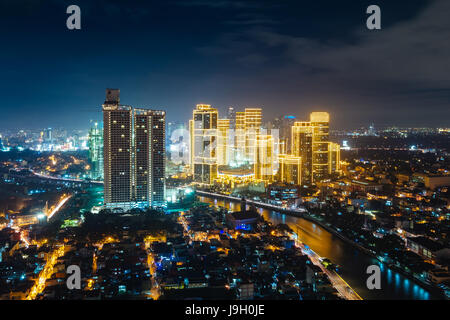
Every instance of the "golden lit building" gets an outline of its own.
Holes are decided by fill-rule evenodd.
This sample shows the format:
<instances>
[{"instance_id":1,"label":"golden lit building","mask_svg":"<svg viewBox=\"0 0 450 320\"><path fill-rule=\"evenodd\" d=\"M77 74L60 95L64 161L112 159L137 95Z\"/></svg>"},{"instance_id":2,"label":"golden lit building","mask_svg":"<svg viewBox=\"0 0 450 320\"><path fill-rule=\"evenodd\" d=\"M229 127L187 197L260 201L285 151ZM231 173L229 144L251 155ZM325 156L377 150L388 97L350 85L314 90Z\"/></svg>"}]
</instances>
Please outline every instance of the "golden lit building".
<instances>
[{"instance_id":1,"label":"golden lit building","mask_svg":"<svg viewBox=\"0 0 450 320\"><path fill-rule=\"evenodd\" d=\"M243 162L244 162L245 152L245 112L241 112L239 111L235 113L235 134L234 149L233 156L235 163L239 164Z\"/></svg>"},{"instance_id":2,"label":"golden lit building","mask_svg":"<svg viewBox=\"0 0 450 320\"><path fill-rule=\"evenodd\" d=\"M301 171L302 165L301 157L285 154L278 154L279 166L279 178L281 182L289 183L290 184L301 185L302 183Z\"/></svg>"},{"instance_id":3,"label":"golden lit building","mask_svg":"<svg viewBox=\"0 0 450 320\"><path fill-rule=\"evenodd\" d=\"M292 128L291 148L293 156L301 157L302 161L302 170L301 174L303 183L312 183L312 130L310 122L295 122Z\"/></svg>"},{"instance_id":4,"label":"golden lit building","mask_svg":"<svg viewBox=\"0 0 450 320\"><path fill-rule=\"evenodd\" d=\"M331 174L340 172L340 145L336 143L330 142L329 143L329 171Z\"/></svg>"},{"instance_id":5,"label":"golden lit building","mask_svg":"<svg viewBox=\"0 0 450 320\"><path fill-rule=\"evenodd\" d=\"M273 170L275 158L274 153L274 143L272 135L256 135L256 146L254 156L254 161L255 179L271 182L273 179Z\"/></svg>"},{"instance_id":6,"label":"golden lit building","mask_svg":"<svg viewBox=\"0 0 450 320\"><path fill-rule=\"evenodd\" d=\"M218 127L217 139L217 165L228 165L230 158L231 147L229 139L230 127L230 119L219 119L217 127Z\"/></svg>"},{"instance_id":7,"label":"golden lit building","mask_svg":"<svg viewBox=\"0 0 450 320\"><path fill-rule=\"evenodd\" d=\"M327 178L333 172L339 171L340 151L340 146L329 141L329 114L326 112L311 112L309 122L295 122L292 128L292 141L291 148L293 155L301 157L302 161L302 170L301 174L303 183L313 183Z\"/></svg>"},{"instance_id":8,"label":"golden lit building","mask_svg":"<svg viewBox=\"0 0 450 320\"><path fill-rule=\"evenodd\" d=\"M260 133L261 126L262 120L262 108L245 108L244 114L245 120L245 157L248 161L252 161L254 159L256 144L256 138Z\"/></svg>"},{"instance_id":9,"label":"golden lit building","mask_svg":"<svg viewBox=\"0 0 450 320\"><path fill-rule=\"evenodd\" d=\"M191 166L195 182L206 184L212 184L217 175L217 143L218 113L217 109L213 108L209 105L203 104L198 104L193 112L193 119L190 123L191 138L190 142L191 160Z\"/></svg>"},{"instance_id":10,"label":"golden lit building","mask_svg":"<svg viewBox=\"0 0 450 320\"><path fill-rule=\"evenodd\" d=\"M313 182L322 180L328 177L329 173L329 153L328 149L329 143L329 114L326 112L312 112L310 115L310 119L312 130L312 176Z\"/></svg>"}]
</instances>

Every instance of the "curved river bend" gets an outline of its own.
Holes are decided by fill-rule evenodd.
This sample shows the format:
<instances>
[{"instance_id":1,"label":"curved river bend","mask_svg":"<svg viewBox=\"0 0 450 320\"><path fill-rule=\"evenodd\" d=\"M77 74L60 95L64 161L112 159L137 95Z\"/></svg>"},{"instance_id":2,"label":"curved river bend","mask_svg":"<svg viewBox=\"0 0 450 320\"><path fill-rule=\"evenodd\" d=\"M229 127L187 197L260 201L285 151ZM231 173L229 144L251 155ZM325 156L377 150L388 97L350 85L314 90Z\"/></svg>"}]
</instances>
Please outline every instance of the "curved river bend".
<instances>
[{"instance_id":1,"label":"curved river bend","mask_svg":"<svg viewBox=\"0 0 450 320\"><path fill-rule=\"evenodd\" d=\"M390 269L383 263L356 248L350 244L342 240L313 222L304 219L284 215L277 212L260 208L258 210L266 220L276 224L283 223L288 225L292 230L298 234L301 241L321 256L329 258L332 262L340 265L342 269L339 273L344 280L364 299L372 300L377 299L410 300L419 300L442 299L442 297L432 293L422 287L415 282L395 271ZM374 264L379 265L382 273L381 290L368 290L366 286L366 280L368 276L366 272L367 267ZM241 204L207 197L199 196L200 201L219 207L224 207L233 211L239 211Z\"/></svg>"}]
</instances>

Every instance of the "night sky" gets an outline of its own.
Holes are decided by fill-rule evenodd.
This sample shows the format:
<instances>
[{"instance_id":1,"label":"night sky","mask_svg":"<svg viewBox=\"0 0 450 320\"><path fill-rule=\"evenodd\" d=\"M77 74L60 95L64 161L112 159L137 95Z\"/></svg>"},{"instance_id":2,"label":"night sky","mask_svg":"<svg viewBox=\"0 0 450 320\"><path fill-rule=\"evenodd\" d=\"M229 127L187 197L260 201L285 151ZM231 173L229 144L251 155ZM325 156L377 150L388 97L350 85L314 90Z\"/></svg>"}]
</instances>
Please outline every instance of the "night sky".
<instances>
[{"instance_id":1,"label":"night sky","mask_svg":"<svg viewBox=\"0 0 450 320\"><path fill-rule=\"evenodd\" d=\"M99 120L106 87L120 88L122 104L167 110L168 121L187 121L196 103L208 103L218 108L223 116L227 107L262 107L265 120L280 115L291 114L306 120L310 111L330 111L333 128L355 128L375 122L375 126L395 125L404 126L450 126L450 0L370 1L343 0L337 1L293 1L169 0L160 1L114 0L109 1L81 0L0 0L0 129L56 127L88 128L90 119ZM380 5L382 14L382 30L371 31L366 28L366 8L372 4ZM80 5L82 29L73 31L66 28L66 7L71 4Z\"/></svg>"}]
</instances>

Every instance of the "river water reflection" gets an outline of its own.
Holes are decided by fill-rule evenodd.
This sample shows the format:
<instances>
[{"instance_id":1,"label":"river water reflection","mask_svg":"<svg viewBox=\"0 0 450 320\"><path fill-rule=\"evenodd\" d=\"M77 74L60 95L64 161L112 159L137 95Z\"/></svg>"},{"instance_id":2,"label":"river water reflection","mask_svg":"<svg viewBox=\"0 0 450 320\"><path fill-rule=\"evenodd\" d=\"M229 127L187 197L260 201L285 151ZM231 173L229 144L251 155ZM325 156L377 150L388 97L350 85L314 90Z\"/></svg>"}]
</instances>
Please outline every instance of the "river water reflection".
<instances>
[{"instance_id":1,"label":"river water reflection","mask_svg":"<svg viewBox=\"0 0 450 320\"><path fill-rule=\"evenodd\" d=\"M272 211L260 208L258 210L266 220L270 221L275 224L283 223L288 225L292 230L298 234L301 241L321 256L329 258L332 262L340 265L342 269L339 273L344 280L364 299L394 299L399 300L408 299L421 300L438 299L442 297L431 293L425 289L396 271L390 269L384 264L375 259L342 240L313 222L300 218L288 216ZM382 274L381 290L368 290L366 286L366 280L368 276L366 272L367 267L372 264L376 264L380 266ZM205 197L199 197L200 201L219 207L224 207L235 212L240 210L240 204L238 203Z\"/></svg>"}]
</instances>

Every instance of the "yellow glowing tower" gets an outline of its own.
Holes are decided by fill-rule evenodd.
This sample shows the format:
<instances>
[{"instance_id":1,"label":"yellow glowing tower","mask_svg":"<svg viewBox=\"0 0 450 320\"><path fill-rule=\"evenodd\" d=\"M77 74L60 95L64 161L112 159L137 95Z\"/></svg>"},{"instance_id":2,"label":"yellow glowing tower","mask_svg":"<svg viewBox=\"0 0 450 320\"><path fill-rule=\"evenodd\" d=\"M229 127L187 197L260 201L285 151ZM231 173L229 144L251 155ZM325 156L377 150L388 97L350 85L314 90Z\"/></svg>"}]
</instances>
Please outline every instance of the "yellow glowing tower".
<instances>
[{"instance_id":1,"label":"yellow glowing tower","mask_svg":"<svg viewBox=\"0 0 450 320\"><path fill-rule=\"evenodd\" d=\"M190 145L191 155L191 166L194 177L194 181L203 184L212 184L217 175L217 143L218 113L217 109L213 108L209 105L203 104L198 104L193 112L193 119L190 123L191 137Z\"/></svg>"},{"instance_id":2,"label":"yellow glowing tower","mask_svg":"<svg viewBox=\"0 0 450 320\"><path fill-rule=\"evenodd\" d=\"M256 135L256 146L254 156L254 163L255 179L271 182L273 179L274 152L274 143L272 135Z\"/></svg>"},{"instance_id":3,"label":"yellow glowing tower","mask_svg":"<svg viewBox=\"0 0 450 320\"><path fill-rule=\"evenodd\" d=\"M328 149L329 143L329 114L326 112L312 112L310 116L310 120L312 129L312 168L313 182L322 180L328 177L329 171L329 153Z\"/></svg>"},{"instance_id":4,"label":"yellow glowing tower","mask_svg":"<svg viewBox=\"0 0 450 320\"><path fill-rule=\"evenodd\" d=\"M279 160L279 177L281 182L289 183L290 184L301 185L302 183L301 171L302 165L301 157L285 154L279 154L278 158Z\"/></svg>"},{"instance_id":5,"label":"yellow glowing tower","mask_svg":"<svg viewBox=\"0 0 450 320\"><path fill-rule=\"evenodd\" d=\"M230 158L230 146L229 139L230 123L230 119L218 119L217 148L217 165L228 165Z\"/></svg>"},{"instance_id":6,"label":"yellow glowing tower","mask_svg":"<svg viewBox=\"0 0 450 320\"><path fill-rule=\"evenodd\" d=\"M245 118L245 158L250 161L254 159L256 143L256 138L260 133L261 126L262 120L262 108L245 108L244 114Z\"/></svg>"},{"instance_id":7,"label":"yellow glowing tower","mask_svg":"<svg viewBox=\"0 0 450 320\"><path fill-rule=\"evenodd\" d=\"M301 174L303 183L311 183L320 181L327 178L331 173L339 171L340 151L340 145L329 142L329 114L326 112L311 112L309 122L295 122L292 128L292 141L291 148L293 155L301 157L302 163L302 167Z\"/></svg>"}]
</instances>

